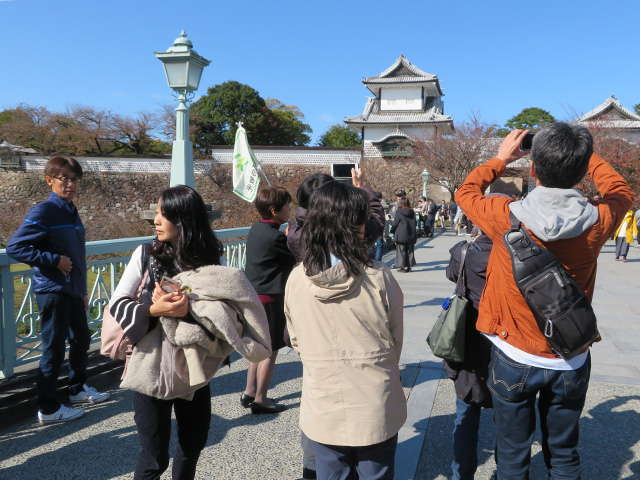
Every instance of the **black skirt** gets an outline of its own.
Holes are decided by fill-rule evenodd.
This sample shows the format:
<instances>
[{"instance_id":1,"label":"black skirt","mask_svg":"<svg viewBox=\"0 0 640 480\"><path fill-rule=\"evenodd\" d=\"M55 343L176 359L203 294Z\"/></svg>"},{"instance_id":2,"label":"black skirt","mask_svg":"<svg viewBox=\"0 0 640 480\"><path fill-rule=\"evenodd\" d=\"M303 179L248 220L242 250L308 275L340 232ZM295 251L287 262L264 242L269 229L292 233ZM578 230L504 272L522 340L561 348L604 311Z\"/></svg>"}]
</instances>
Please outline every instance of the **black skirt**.
<instances>
[{"instance_id":1,"label":"black skirt","mask_svg":"<svg viewBox=\"0 0 640 480\"><path fill-rule=\"evenodd\" d=\"M278 350L286 346L284 338L285 334L286 318L284 311L284 294L279 299L274 302L268 303L263 303L266 313L268 321L272 348L273 351Z\"/></svg>"}]
</instances>

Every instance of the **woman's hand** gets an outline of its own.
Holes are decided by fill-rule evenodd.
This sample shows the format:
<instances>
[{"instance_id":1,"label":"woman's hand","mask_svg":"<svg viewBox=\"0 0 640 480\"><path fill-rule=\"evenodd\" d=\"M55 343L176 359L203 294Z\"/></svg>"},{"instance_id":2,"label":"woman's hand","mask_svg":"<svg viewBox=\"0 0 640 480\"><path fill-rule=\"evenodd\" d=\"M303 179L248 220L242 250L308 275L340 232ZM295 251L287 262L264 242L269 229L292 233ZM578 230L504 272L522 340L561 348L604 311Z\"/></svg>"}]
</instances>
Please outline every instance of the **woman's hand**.
<instances>
[{"instance_id":1,"label":"woman's hand","mask_svg":"<svg viewBox=\"0 0 640 480\"><path fill-rule=\"evenodd\" d=\"M188 311L188 299L185 295L176 292L168 293L165 292L160 288L157 282L152 297L153 303L150 308L150 312L151 316L166 316L179 318L187 316Z\"/></svg>"}]
</instances>

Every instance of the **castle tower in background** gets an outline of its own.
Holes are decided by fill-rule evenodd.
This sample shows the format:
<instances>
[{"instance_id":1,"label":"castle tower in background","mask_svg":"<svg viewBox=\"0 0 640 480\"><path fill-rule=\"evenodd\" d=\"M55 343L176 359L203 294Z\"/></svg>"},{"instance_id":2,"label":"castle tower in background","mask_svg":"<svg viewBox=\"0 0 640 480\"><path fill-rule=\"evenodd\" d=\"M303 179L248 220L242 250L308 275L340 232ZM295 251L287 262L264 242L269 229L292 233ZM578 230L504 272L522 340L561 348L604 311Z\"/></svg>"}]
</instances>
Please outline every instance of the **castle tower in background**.
<instances>
[{"instance_id":1,"label":"castle tower in background","mask_svg":"<svg viewBox=\"0 0 640 480\"><path fill-rule=\"evenodd\" d=\"M411 63L401 54L393 65L378 75L362 79L364 84L375 96L368 98L363 115L345 118L346 124L362 133L363 143L363 157L368 158L395 157L412 154L403 150L402 141L414 137L428 138L435 135L448 134L453 130L453 119L449 116L444 115L443 94L437 75L428 74Z\"/></svg>"},{"instance_id":2,"label":"castle tower in background","mask_svg":"<svg viewBox=\"0 0 640 480\"><path fill-rule=\"evenodd\" d=\"M576 119L574 123L579 123L584 125L595 124L601 129L610 131L612 135L622 138L631 143L640 143L640 116L620 104L619 100L613 95L600 105L589 112Z\"/></svg>"}]
</instances>

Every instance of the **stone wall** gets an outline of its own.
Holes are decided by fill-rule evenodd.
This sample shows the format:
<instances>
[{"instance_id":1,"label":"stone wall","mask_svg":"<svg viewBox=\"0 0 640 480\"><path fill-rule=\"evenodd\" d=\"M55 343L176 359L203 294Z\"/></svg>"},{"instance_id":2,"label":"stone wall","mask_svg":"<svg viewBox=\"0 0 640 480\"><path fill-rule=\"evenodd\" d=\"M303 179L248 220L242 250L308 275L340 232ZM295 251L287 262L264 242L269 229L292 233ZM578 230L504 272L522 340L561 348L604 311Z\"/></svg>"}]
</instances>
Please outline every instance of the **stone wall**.
<instances>
[{"instance_id":1,"label":"stone wall","mask_svg":"<svg viewBox=\"0 0 640 480\"><path fill-rule=\"evenodd\" d=\"M368 181L374 190L382 192L385 199L394 203L396 199L396 193L400 190L406 191L412 206L422 194L423 183L421 174L425 167L425 162L414 158L403 157L405 158L364 158L359 165L364 171ZM428 196L439 202L442 198L449 201L449 193L443 191L439 185L428 184Z\"/></svg>"},{"instance_id":2,"label":"stone wall","mask_svg":"<svg viewBox=\"0 0 640 480\"><path fill-rule=\"evenodd\" d=\"M79 193L74 202L77 206L86 229L88 241L151 235L153 231L148 222L140 218L140 212L149 209L150 204L156 204L161 191L169 185L169 175L165 173L137 173L85 172ZM23 220L29 208L47 198L50 192L42 171L26 171L0 169L0 204L3 208L0 217L0 248L4 248L8 239ZM258 217L252 206L232 192L231 164L212 164L210 174L196 174L196 189L207 203L212 204L213 208L222 212L222 217L213 223L215 229L231 228L251 225ZM304 178L314 173L331 173L331 165L264 165L265 172L273 186L284 186L295 197L296 190ZM261 187L268 185L261 176Z\"/></svg>"}]
</instances>

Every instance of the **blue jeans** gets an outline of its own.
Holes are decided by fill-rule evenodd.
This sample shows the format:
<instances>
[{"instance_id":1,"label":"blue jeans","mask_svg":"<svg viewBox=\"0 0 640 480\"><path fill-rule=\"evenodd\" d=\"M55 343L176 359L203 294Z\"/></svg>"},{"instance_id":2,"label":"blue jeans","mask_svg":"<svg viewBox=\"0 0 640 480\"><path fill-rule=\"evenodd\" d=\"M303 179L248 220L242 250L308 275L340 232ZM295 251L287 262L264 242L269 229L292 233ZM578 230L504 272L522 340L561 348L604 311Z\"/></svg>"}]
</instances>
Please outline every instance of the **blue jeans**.
<instances>
[{"instance_id":1,"label":"blue jeans","mask_svg":"<svg viewBox=\"0 0 640 480\"><path fill-rule=\"evenodd\" d=\"M37 402L40 410L43 414L50 414L56 412L60 406L57 397L57 382L64 359L67 339L69 343L69 394L76 394L81 390L86 380L86 372L88 360L87 352L90 345L90 333L83 299L57 293L36 294L36 299L41 317L42 355L40 362L36 383Z\"/></svg>"},{"instance_id":2,"label":"blue jeans","mask_svg":"<svg viewBox=\"0 0 640 480\"><path fill-rule=\"evenodd\" d=\"M375 250L376 248L375 255L375 260L380 261L382 260L383 248L383 242L382 238L378 238L375 245Z\"/></svg>"},{"instance_id":3,"label":"blue jeans","mask_svg":"<svg viewBox=\"0 0 640 480\"><path fill-rule=\"evenodd\" d=\"M341 446L329 445L311 441L316 457L316 471L318 480L352 480L356 478L364 480L394 480L394 466L398 434L380 443L366 446Z\"/></svg>"},{"instance_id":4,"label":"blue jeans","mask_svg":"<svg viewBox=\"0 0 640 480\"><path fill-rule=\"evenodd\" d=\"M497 431L497 471L499 480L529 479L529 469L532 445L536 424L536 395L539 394L538 407L542 437L542 451L549 474L548 478L556 480L580 480L580 459L577 448L579 437L579 420L584 406L590 375L591 364L589 355L583 365L576 370L564 371L552 370L521 364L512 360L493 345L488 385L492 393Z\"/></svg>"},{"instance_id":5,"label":"blue jeans","mask_svg":"<svg viewBox=\"0 0 640 480\"><path fill-rule=\"evenodd\" d=\"M453 440L454 459L451 465L453 476L453 480L473 480L477 467L478 458L477 454L478 438L478 432L480 424L481 411L481 407L471 404L466 403L458 397L456 397L456 416L454 425Z\"/></svg>"}]
</instances>

